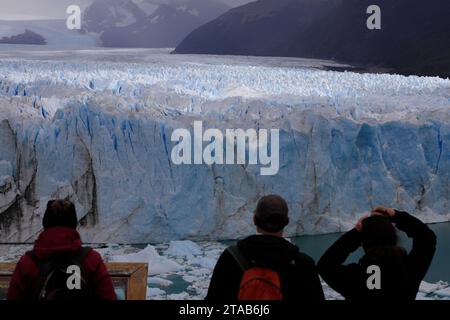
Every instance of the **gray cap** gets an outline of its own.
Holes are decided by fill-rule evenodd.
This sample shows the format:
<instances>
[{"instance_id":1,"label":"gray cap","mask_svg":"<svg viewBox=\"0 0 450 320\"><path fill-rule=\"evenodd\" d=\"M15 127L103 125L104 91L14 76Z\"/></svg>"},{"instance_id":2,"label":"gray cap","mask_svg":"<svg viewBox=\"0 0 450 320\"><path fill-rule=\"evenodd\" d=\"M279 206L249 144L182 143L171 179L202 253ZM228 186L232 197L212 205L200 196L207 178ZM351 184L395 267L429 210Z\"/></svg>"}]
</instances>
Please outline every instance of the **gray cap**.
<instances>
[{"instance_id":1,"label":"gray cap","mask_svg":"<svg viewBox=\"0 0 450 320\"><path fill-rule=\"evenodd\" d=\"M255 212L255 224L260 228L265 231L270 232L278 232L284 229L284 228L289 222L288 211L288 206L285 200L281 196L272 194L262 197L258 202Z\"/></svg>"}]
</instances>

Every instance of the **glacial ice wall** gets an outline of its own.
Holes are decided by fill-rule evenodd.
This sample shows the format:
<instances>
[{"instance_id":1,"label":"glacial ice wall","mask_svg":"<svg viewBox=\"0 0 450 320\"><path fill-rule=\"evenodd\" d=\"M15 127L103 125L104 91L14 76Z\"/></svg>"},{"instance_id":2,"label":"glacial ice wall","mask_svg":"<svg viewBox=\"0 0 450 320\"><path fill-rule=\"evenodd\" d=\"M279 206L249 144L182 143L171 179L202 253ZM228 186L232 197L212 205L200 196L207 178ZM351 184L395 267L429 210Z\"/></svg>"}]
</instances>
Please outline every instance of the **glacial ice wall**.
<instances>
[{"instance_id":1,"label":"glacial ice wall","mask_svg":"<svg viewBox=\"0 0 450 320\"><path fill-rule=\"evenodd\" d=\"M0 59L0 241L31 241L41 229L42 214L49 199L59 197L68 198L76 203L84 239L91 242L116 242L137 243L184 239L231 239L252 233L251 214L260 195L274 192L283 195L289 202L291 217L288 235L334 232L348 229L362 213L379 204L389 205L409 211L429 222L448 221L450 214L450 81L438 78L406 77L396 75L344 73L305 68L297 68L235 65L224 63L204 64L191 57L192 61L180 63L145 63L56 61ZM169 156L172 148L171 133L178 128L192 129L194 120L201 120L206 128L280 128L280 170L276 176L261 176L258 165L174 165Z\"/></svg>"}]
</instances>

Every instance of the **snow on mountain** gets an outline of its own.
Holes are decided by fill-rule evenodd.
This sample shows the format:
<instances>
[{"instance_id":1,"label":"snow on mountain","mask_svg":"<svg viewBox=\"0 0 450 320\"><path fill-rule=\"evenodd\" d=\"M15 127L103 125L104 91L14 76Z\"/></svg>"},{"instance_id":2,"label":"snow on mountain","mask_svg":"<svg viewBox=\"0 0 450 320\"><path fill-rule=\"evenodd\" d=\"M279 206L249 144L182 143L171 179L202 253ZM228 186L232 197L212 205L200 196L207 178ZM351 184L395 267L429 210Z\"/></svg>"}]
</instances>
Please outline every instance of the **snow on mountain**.
<instances>
[{"instance_id":1,"label":"snow on mountain","mask_svg":"<svg viewBox=\"0 0 450 320\"><path fill-rule=\"evenodd\" d=\"M83 19L84 31L99 33L104 47L174 47L190 32L205 23L215 18L230 8L219 1L189 0L95 0L85 11Z\"/></svg>"},{"instance_id":2,"label":"snow on mountain","mask_svg":"<svg viewBox=\"0 0 450 320\"><path fill-rule=\"evenodd\" d=\"M448 221L450 217L448 192L450 184L450 81L439 78L326 71L303 67L323 63L304 60L261 58L249 63L248 58L177 56L146 50L96 50L65 53L24 53L22 60L20 52L0 53L0 201L0 240L5 241L22 241L30 239L40 230L43 210L48 199L58 197L69 198L76 203L84 237L86 241L139 243L183 239L233 239L252 232L251 213L258 198L263 194L275 192L287 198L291 211L290 235L336 232L348 229L362 213L379 204L391 205L411 212L429 222ZM193 120L203 120L205 128L280 128L280 170L276 176L261 176L258 165L174 165L171 160L171 134L175 128L192 129Z\"/></svg>"},{"instance_id":3,"label":"snow on mountain","mask_svg":"<svg viewBox=\"0 0 450 320\"><path fill-rule=\"evenodd\" d=\"M147 0L133 0L133 3L137 5L147 16L153 14L156 10L158 8L158 4L155 2L151 2Z\"/></svg>"},{"instance_id":4,"label":"snow on mountain","mask_svg":"<svg viewBox=\"0 0 450 320\"><path fill-rule=\"evenodd\" d=\"M123 16L122 20L117 22L116 22L115 26L118 27L125 27L133 24L137 22L137 20L135 16L130 12L120 8L115 13L115 15L119 15Z\"/></svg>"},{"instance_id":5,"label":"snow on mountain","mask_svg":"<svg viewBox=\"0 0 450 320\"><path fill-rule=\"evenodd\" d=\"M37 44L43 44L64 49L76 49L103 46L108 47L174 47L191 31L227 11L229 7L219 1L189 0L96 0L83 11L82 23L83 27L81 31L67 29L65 20L0 21L0 39L5 38L4 43ZM45 38L43 42L40 37Z\"/></svg>"},{"instance_id":6,"label":"snow on mountain","mask_svg":"<svg viewBox=\"0 0 450 320\"><path fill-rule=\"evenodd\" d=\"M92 34L83 34L75 30L70 30L67 28L65 20L31 20L29 21L0 21L0 38L16 36L24 33L28 30L44 38L48 46L64 48L76 48L97 47L99 43L96 35Z\"/></svg>"},{"instance_id":7,"label":"snow on mountain","mask_svg":"<svg viewBox=\"0 0 450 320\"><path fill-rule=\"evenodd\" d=\"M139 20L145 17L144 12L130 0L95 0L90 6L85 9L82 21L84 29L90 32L95 32L101 34L110 29L117 27L126 27L135 23Z\"/></svg>"}]
</instances>

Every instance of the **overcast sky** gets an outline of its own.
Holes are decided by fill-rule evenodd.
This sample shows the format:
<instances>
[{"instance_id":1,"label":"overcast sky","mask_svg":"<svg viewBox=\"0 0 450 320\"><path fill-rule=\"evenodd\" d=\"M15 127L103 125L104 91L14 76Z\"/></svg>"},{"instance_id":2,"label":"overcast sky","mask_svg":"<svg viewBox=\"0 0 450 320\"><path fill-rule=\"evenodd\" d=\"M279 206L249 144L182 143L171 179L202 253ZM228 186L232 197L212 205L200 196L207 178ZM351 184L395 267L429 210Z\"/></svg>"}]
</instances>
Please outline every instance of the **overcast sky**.
<instances>
[{"instance_id":1,"label":"overcast sky","mask_svg":"<svg viewBox=\"0 0 450 320\"><path fill-rule=\"evenodd\" d=\"M0 0L0 20L14 20L47 19L54 19L67 17L66 12L67 7L74 4L78 5L83 9L94 0ZM221 0L224 2L232 6L238 6L255 0ZM212 0L203 0L207 2Z\"/></svg>"}]
</instances>

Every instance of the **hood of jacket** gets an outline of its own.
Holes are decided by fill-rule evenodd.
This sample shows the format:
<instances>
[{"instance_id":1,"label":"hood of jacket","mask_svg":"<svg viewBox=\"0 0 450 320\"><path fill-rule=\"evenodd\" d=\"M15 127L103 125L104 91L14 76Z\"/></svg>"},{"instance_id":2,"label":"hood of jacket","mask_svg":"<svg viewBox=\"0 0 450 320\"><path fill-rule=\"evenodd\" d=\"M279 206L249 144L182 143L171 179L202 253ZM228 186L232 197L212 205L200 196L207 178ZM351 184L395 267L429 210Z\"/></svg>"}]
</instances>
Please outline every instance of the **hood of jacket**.
<instances>
[{"instance_id":1,"label":"hood of jacket","mask_svg":"<svg viewBox=\"0 0 450 320\"><path fill-rule=\"evenodd\" d=\"M33 250L36 257L40 260L47 260L51 258L56 255L72 254L80 249L82 245L81 239L79 233L75 229L63 227L53 227L45 230L40 234L38 238L35 242Z\"/></svg>"}]
</instances>

